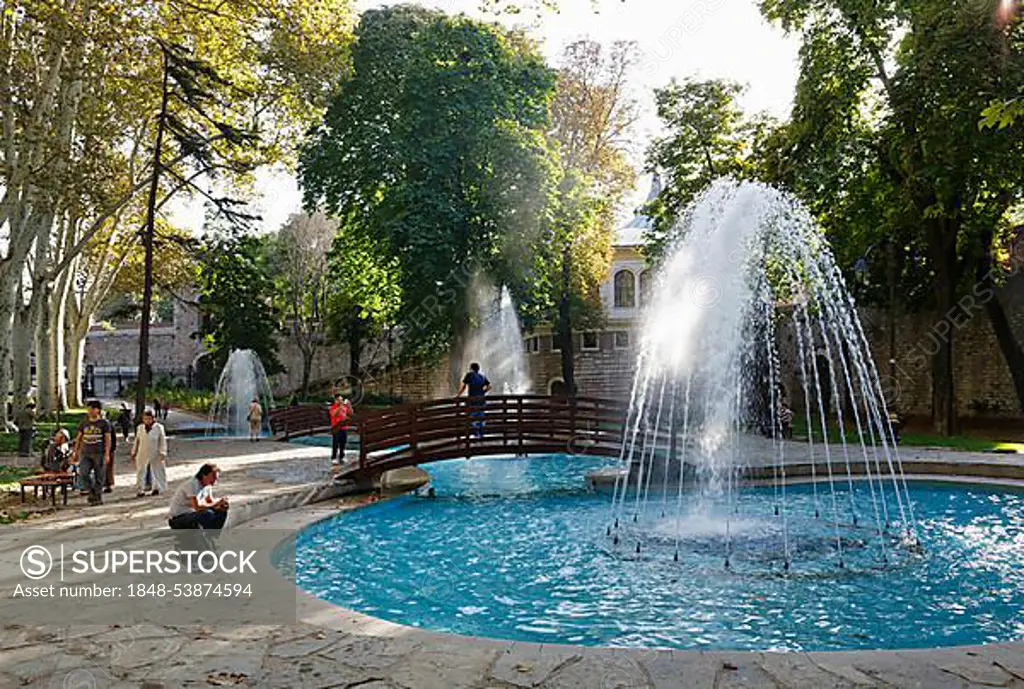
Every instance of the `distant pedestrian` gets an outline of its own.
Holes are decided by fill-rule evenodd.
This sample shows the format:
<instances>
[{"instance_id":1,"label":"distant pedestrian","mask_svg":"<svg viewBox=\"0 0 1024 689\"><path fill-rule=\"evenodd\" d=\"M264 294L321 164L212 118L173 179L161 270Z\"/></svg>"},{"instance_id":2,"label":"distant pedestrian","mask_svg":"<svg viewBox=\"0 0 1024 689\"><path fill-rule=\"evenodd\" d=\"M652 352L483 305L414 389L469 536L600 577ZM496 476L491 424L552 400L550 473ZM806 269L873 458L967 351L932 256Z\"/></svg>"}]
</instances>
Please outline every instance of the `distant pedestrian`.
<instances>
[{"instance_id":1,"label":"distant pedestrian","mask_svg":"<svg viewBox=\"0 0 1024 689\"><path fill-rule=\"evenodd\" d=\"M112 444L113 430L109 422L102 416L102 404L97 400L90 400L87 405L87 418L79 425L76 435L75 445L71 460L79 465L79 473L84 486L88 492L90 505L102 504L102 494L106 473L105 468L112 460Z\"/></svg>"},{"instance_id":2,"label":"distant pedestrian","mask_svg":"<svg viewBox=\"0 0 1024 689\"><path fill-rule=\"evenodd\" d=\"M480 364L473 362L470 366L470 370L463 379L459 390L456 396L460 396L467 391L471 423L477 437L484 437L485 395L491 388L491 383L480 370Z\"/></svg>"},{"instance_id":3,"label":"distant pedestrian","mask_svg":"<svg viewBox=\"0 0 1024 689\"><path fill-rule=\"evenodd\" d=\"M153 404L153 408L155 415L157 418L161 417L162 411L162 406L160 398L155 398Z\"/></svg>"},{"instance_id":4,"label":"distant pedestrian","mask_svg":"<svg viewBox=\"0 0 1024 689\"><path fill-rule=\"evenodd\" d=\"M347 443L347 434L350 427L353 413L352 403L340 393L335 396L335 401L330 410L332 438L332 461L336 459L340 462L344 462L344 455Z\"/></svg>"},{"instance_id":5,"label":"distant pedestrian","mask_svg":"<svg viewBox=\"0 0 1024 689\"><path fill-rule=\"evenodd\" d=\"M820 389L821 398L820 400L821 407L827 419L831 414L832 396L833 392L832 387L831 365L830 360L823 348L817 350L815 361Z\"/></svg>"},{"instance_id":6,"label":"distant pedestrian","mask_svg":"<svg viewBox=\"0 0 1024 689\"><path fill-rule=\"evenodd\" d=\"M152 483L152 495L156 496L167 490L166 477L166 464L168 452L166 434L163 425L156 421L154 410L146 409L143 415L143 423L138 426L131 452L131 458L136 468L136 479L137 497L142 497Z\"/></svg>"},{"instance_id":7,"label":"distant pedestrian","mask_svg":"<svg viewBox=\"0 0 1024 689\"><path fill-rule=\"evenodd\" d=\"M259 442L262 426L263 409L258 398L253 398L249 408L248 418L250 429L250 441L255 442Z\"/></svg>"},{"instance_id":8,"label":"distant pedestrian","mask_svg":"<svg viewBox=\"0 0 1024 689\"><path fill-rule=\"evenodd\" d=\"M19 437L19 455L22 457L29 457L32 453L32 442L35 432L35 423L36 419L35 406L34 402L29 401L18 413L15 419L15 423L18 429Z\"/></svg>"},{"instance_id":9,"label":"distant pedestrian","mask_svg":"<svg viewBox=\"0 0 1024 689\"><path fill-rule=\"evenodd\" d=\"M117 434L107 412L103 411L101 415L110 425L111 430L110 447L110 456L111 460L106 464L106 471L105 484L103 492L107 493L111 493L115 482L115 466L117 442Z\"/></svg>"},{"instance_id":10,"label":"distant pedestrian","mask_svg":"<svg viewBox=\"0 0 1024 689\"><path fill-rule=\"evenodd\" d=\"M162 415L163 420L167 420L169 412L171 408L170 404L167 400L163 400L162 407Z\"/></svg>"},{"instance_id":11,"label":"distant pedestrian","mask_svg":"<svg viewBox=\"0 0 1024 689\"><path fill-rule=\"evenodd\" d=\"M132 411L126 402L122 402L119 412L117 423L120 428L125 441L128 441L132 424Z\"/></svg>"}]
</instances>

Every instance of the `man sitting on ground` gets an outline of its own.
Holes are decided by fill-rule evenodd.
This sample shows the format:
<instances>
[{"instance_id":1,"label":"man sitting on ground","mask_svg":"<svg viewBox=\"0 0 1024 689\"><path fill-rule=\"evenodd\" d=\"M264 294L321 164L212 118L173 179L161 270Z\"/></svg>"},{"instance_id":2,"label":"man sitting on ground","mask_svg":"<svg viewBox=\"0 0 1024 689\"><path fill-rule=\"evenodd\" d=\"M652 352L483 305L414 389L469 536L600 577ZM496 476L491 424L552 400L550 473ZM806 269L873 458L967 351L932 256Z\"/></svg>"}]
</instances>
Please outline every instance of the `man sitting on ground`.
<instances>
[{"instance_id":1,"label":"man sitting on ground","mask_svg":"<svg viewBox=\"0 0 1024 689\"><path fill-rule=\"evenodd\" d=\"M194 477L181 484L172 496L169 512L169 526L173 529L222 529L228 514L228 498L213 499L212 486L217 481L219 469L213 464L207 463L202 465Z\"/></svg>"}]
</instances>

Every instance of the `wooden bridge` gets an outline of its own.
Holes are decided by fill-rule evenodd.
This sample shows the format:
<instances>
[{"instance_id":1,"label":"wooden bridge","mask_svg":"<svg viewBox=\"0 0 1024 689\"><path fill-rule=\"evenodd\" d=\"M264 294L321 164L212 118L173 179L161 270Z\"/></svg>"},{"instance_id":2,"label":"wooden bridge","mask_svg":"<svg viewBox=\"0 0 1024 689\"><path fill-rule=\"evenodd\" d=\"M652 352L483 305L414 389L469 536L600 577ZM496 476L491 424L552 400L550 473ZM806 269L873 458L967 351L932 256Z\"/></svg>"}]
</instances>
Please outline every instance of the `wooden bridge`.
<instances>
[{"instance_id":1,"label":"wooden bridge","mask_svg":"<svg viewBox=\"0 0 1024 689\"><path fill-rule=\"evenodd\" d=\"M618 401L579 397L573 398L536 395L487 396L483 403L463 397L400 405L383 410L358 413L357 419L360 447L358 462L344 467L338 477L360 479L394 469L448 459L490 455L573 454L619 456L626 410Z\"/></svg>"}]
</instances>

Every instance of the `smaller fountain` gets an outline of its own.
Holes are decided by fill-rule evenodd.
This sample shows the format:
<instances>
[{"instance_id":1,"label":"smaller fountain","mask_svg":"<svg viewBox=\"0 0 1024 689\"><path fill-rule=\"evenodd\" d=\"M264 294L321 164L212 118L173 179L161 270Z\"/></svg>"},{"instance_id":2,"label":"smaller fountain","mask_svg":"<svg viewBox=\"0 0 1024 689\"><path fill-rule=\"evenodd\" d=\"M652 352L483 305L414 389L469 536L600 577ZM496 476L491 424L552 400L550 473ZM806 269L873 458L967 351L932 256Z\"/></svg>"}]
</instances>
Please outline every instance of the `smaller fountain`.
<instances>
[{"instance_id":1,"label":"smaller fountain","mask_svg":"<svg viewBox=\"0 0 1024 689\"><path fill-rule=\"evenodd\" d=\"M499 289L479 277L474 279L470 287L473 327L462 353L461 372L467 371L471 362L478 362L492 384L491 394L507 395L528 393L530 386L523 348L520 323L509 291L503 287Z\"/></svg>"},{"instance_id":2,"label":"smaller fountain","mask_svg":"<svg viewBox=\"0 0 1024 689\"><path fill-rule=\"evenodd\" d=\"M248 417L250 404L254 398L258 398L264 410L264 422L267 412L273 407L273 395L267 375L259 357L253 350L232 350L219 378L210 417L211 422L218 430L233 436L247 436L249 427Z\"/></svg>"}]
</instances>

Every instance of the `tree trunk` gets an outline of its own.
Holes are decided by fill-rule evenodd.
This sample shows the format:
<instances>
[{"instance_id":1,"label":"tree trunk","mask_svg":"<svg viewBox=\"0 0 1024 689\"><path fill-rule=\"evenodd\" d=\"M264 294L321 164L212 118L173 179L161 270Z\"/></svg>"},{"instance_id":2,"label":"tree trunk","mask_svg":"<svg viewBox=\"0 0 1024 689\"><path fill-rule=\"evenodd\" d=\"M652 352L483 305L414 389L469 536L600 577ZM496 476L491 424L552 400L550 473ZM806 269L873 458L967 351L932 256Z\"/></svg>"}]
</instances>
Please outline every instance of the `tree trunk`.
<instances>
[{"instance_id":1,"label":"tree trunk","mask_svg":"<svg viewBox=\"0 0 1024 689\"><path fill-rule=\"evenodd\" d=\"M301 349L303 358L302 367L302 372L301 395L303 400L308 399L309 395L311 372L315 350L307 351Z\"/></svg>"},{"instance_id":2,"label":"tree trunk","mask_svg":"<svg viewBox=\"0 0 1024 689\"><path fill-rule=\"evenodd\" d=\"M361 363L363 347L363 339L359 328L353 327L350 331L350 335L348 339L349 355L349 376L358 378L362 371Z\"/></svg>"},{"instance_id":3,"label":"tree trunk","mask_svg":"<svg viewBox=\"0 0 1024 689\"><path fill-rule=\"evenodd\" d=\"M67 385L68 403L68 408L80 408L84 406L83 387L83 366L84 342L87 331L83 333L73 324L65 325L66 347L67 375L68 381Z\"/></svg>"},{"instance_id":4,"label":"tree trunk","mask_svg":"<svg viewBox=\"0 0 1024 689\"><path fill-rule=\"evenodd\" d=\"M7 428L11 420L8 411L7 400L11 391L12 333L14 324L16 284L7 275L8 271L0 271L0 421L3 428Z\"/></svg>"},{"instance_id":5,"label":"tree trunk","mask_svg":"<svg viewBox=\"0 0 1024 689\"><path fill-rule=\"evenodd\" d=\"M15 411L22 409L27 403L29 399L32 385L31 366L32 348L34 341L35 329L32 317L32 308L28 305L19 305L15 317L15 327L11 337L13 372L13 395L12 406Z\"/></svg>"},{"instance_id":6,"label":"tree trunk","mask_svg":"<svg viewBox=\"0 0 1024 689\"><path fill-rule=\"evenodd\" d=\"M35 344L38 392L37 397L37 413L41 415L54 413L56 407L56 396L57 381L56 368L57 348L56 343L60 340L59 331L53 328L54 320L52 309L52 301L53 283L47 280L44 284L35 286L40 292L38 299L35 334Z\"/></svg>"},{"instance_id":7,"label":"tree trunk","mask_svg":"<svg viewBox=\"0 0 1024 689\"><path fill-rule=\"evenodd\" d=\"M949 437L957 432L957 426L954 367L954 329L947 316L956 306L956 295L955 291L957 258L956 249L957 226L955 222L947 217L933 220L932 234L930 246L934 271L934 294L939 320L930 334L935 350L932 356L932 421L935 432Z\"/></svg>"},{"instance_id":8,"label":"tree trunk","mask_svg":"<svg viewBox=\"0 0 1024 689\"><path fill-rule=\"evenodd\" d=\"M571 309L571 246L567 243L562 255L562 287L559 301L557 330L556 337L560 344L561 356L561 370L567 396L575 396L576 390L574 370L574 346L572 334Z\"/></svg>"},{"instance_id":9,"label":"tree trunk","mask_svg":"<svg viewBox=\"0 0 1024 689\"><path fill-rule=\"evenodd\" d=\"M156 207L161 167L161 159L163 139L166 126L169 95L169 74L168 67L169 57L166 48L163 48L163 73L161 109L159 114L156 139L154 147L153 170L147 206L146 225L143 236L143 243L145 254L143 301L140 325L138 371L135 405L135 420L141 420L144 411L147 389L150 383L149 347L150 322L152 310L154 240Z\"/></svg>"}]
</instances>

